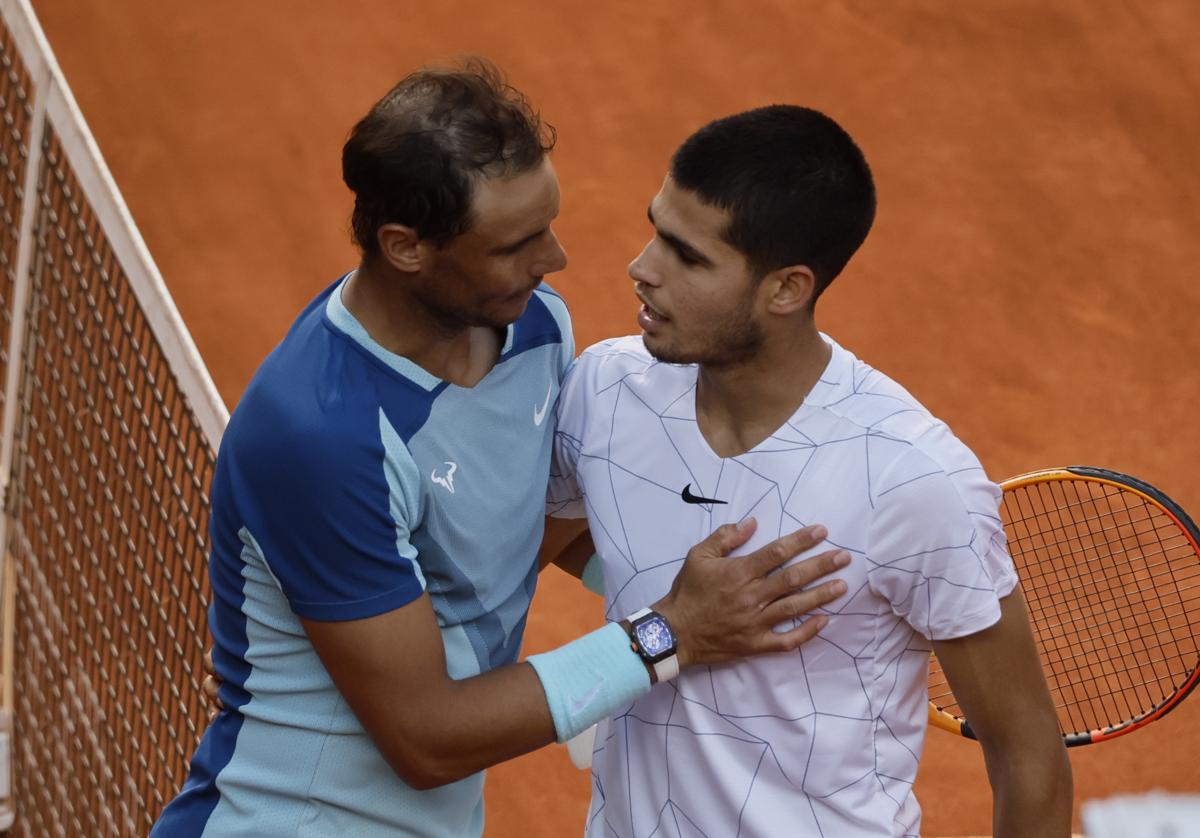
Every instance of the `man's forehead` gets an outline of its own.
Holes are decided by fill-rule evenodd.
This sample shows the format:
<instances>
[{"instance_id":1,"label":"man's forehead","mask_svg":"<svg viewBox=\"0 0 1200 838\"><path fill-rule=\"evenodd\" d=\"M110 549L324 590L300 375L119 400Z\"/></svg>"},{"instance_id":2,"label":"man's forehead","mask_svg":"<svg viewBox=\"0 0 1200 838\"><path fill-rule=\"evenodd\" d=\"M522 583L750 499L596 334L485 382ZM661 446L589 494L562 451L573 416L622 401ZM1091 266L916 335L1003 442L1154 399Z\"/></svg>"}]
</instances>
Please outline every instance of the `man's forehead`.
<instances>
[{"instance_id":1,"label":"man's forehead","mask_svg":"<svg viewBox=\"0 0 1200 838\"><path fill-rule=\"evenodd\" d=\"M514 175L483 178L476 182L472 197L472 230L482 236L492 239L504 239L534 232L548 224L558 214L560 199L558 180L548 157L538 167Z\"/></svg>"},{"instance_id":2,"label":"man's forehead","mask_svg":"<svg viewBox=\"0 0 1200 838\"><path fill-rule=\"evenodd\" d=\"M730 216L727 211L703 202L695 192L680 187L668 173L659 191L650 202L649 211L654 223L667 232L686 237L695 244L718 245L726 249L731 248L722 236L728 225Z\"/></svg>"}]
</instances>

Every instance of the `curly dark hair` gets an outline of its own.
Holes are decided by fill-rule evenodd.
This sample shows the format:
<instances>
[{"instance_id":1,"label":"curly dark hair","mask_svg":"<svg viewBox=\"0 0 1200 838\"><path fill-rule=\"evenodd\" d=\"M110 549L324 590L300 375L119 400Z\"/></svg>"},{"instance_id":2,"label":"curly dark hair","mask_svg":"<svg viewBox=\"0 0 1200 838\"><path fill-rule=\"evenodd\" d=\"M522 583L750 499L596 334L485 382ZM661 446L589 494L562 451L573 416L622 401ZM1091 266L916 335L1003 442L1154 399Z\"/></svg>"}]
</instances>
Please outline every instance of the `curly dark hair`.
<instances>
[{"instance_id":1,"label":"curly dark hair","mask_svg":"<svg viewBox=\"0 0 1200 838\"><path fill-rule=\"evenodd\" d=\"M379 255L377 232L383 224L398 223L413 227L421 238L442 246L470 228L473 185L479 177L509 176L535 169L557 142L555 128L543 122L524 94L507 83L501 71L487 59L471 57L454 67L423 67L401 80L354 126L343 149L343 180L356 196L351 223L353 237L367 259Z\"/></svg>"}]
</instances>

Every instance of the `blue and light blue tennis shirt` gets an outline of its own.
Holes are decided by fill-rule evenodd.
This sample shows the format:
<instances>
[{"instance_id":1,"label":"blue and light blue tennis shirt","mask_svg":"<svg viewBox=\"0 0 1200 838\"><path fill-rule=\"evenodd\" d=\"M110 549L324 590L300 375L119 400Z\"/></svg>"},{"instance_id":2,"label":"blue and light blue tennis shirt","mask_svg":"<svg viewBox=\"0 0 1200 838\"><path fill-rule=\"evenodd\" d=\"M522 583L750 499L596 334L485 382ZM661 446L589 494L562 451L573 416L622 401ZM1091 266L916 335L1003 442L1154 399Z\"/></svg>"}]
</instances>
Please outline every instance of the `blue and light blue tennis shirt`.
<instances>
[{"instance_id":1,"label":"blue and light blue tennis shirt","mask_svg":"<svg viewBox=\"0 0 1200 838\"><path fill-rule=\"evenodd\" d=\"M300 618L331 621L365 619L404 606L428 591L440 625L451 676L465 678L517 660L528 608L534 589L559 382L575 351L566 306L549 287L540 286L520 319L509 327L498 363L473 389L446 383L374 342L340 301L344 276L310 304L254 376L223 437L212 490L211 629L224 709L208 728L193 758L189 779L151 833L156 838L202 836L432 836L477 837L483 832L482 773L431 791L414 791L391 770L333 683L302 629Z\"/></svg>"}]
</instances>

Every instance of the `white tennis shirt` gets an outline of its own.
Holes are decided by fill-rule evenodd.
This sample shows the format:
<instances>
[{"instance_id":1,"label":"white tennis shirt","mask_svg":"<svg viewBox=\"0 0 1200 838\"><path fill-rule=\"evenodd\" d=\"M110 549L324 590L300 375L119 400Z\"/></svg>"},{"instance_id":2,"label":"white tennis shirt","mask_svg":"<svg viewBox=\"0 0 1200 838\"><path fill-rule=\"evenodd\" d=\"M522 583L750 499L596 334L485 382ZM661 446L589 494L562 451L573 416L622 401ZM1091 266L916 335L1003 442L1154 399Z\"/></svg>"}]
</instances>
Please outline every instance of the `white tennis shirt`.
<instances>
[{"instance_id":1,"label":"white tennis shirt","mask_svg":"<svg viewBox=\"0 0 1200 838\"><path fill-rule=\"evenodd\" d=\"M821 611L831 618L819 636L795 652L709 667L692 667L601 724L596 740L587 836L626 838L823 836L827 838L919 835L920 809L911 791L925 738L929 641L964 636L991 626L999 617L999 601L1017 582L998 513L1000 494L969 449L901 387L832 342L832 359L800 409L775 433L745 454L722 459L709 448L695 421L696 366L656 363L636 336L593 345L568 370L560 398L548 503L550 515L587 518L604 571L607 618L618 620L664 596L688 549L721 525L755 516L759 529L740 555L807 524L824 523L830 538L814 552L842 546L852 554L851 564L837 574L848 582L848 593Z\"/></svg>"}]
</instances>

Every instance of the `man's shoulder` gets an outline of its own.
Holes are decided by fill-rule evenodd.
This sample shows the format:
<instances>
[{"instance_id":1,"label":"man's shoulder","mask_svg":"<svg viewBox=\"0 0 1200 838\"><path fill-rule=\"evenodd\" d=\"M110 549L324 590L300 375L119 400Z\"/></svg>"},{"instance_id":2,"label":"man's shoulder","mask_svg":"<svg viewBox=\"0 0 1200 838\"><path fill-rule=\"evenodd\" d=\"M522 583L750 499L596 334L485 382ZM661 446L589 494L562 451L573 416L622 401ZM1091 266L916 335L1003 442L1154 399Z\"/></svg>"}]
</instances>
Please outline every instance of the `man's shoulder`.
<instances>
[{"instance_id":1,"label":"man's shoulder","mask_svg":"<svg viewBox=\"0 0 1200 838\"><path fill-rule=\"evenodd\" d=\"M617 361L623 359L627 363L632 363L643 366L655 363L655 359L648 352L640 335L627 335L605 339L589 346L580 354L580 360L588 359L589 363L597 363Z\"/></svg>"},{"instance_id":2,"label":"man's shoulder","mask_svg":"<svg viewBox=\"0 0 1200 838\"><path fill-rule=\"evenodd\" d=\"M880 474L891 464L893 474L909 471L940 471L953 475L969 471L983 472L982 467L972 450L957 437L947 423L933 414L907 389L890 377L834 343L834 356L818 387L823 388L818 401L822 408L862 430L872 441L873 468L878 468Z\"/></svg>"},{"instance_id":3,"label":"man's shoulder","mask_svg":"<svg viewBox=\"0 0 1200 838\"><path fill-rule=\"evenodd\" d=\"M586 375L602 388L631 376L637 376L641 382L659 383L674 379L694 379L694 365L679 365L660 362L648 352L640 335L631 335L607 339L594 344L585 349L576 360L577 375Z\"/></svg>"},{"instance_id":4,"label":"man's shoulder","mask_svg":"<svg viewBox=\"0 0 1200 838\"><path fill-rule=\"evenodd\" d=\"M934 415L906 388L886 374L863 361L831 340L832 358L806 402L873 434L884 436L915 445L936 447L939 443L937 435L926 440L931 431L946 427L945 423Z\"/></svg>"},{"instance_id":5,"label":"man's shoulder","mask_svg":"<svg viewBox=\"0 0 1200 838\"><path fill-rule=\"evenodd\" d=\"M572 364L563 383L568 414L576 406L596 407L627 395L656 414L667 412L685 394L693 390L696 379L696 366L673 364L659 361L648 352L639 335L608 339L588 347Z\"/></svg>"},{"instance_id":6,"label":"man's shoulder","mask_svg":"<svg viewBox=\"0 0 1200 838\"><path fill-rule=\"evenodd\" d=\"M856 357L853 353L827 338L832 351L829 363L807 398L806 403L820 408L853 424L876 431L884 430L901 438L910 439L917 437L938 420L905 388L889 376Z\"/></svg>"},{"instance_id":7,"label":"man's shoulder","mask_svg":"<svg viewBox=\"0 0 1200 838\"><path fill-rule=\"evenodd\" d=\"M258 368L232 414L222 442L222 450L259 462L315 460L326 468L354 458L357 452L376 457L381 443L381 411L403 436L406 415L428 416L428 403L437 395L397 376L389 376L373 358L315 316L304 323L299 322Z\"/></svg>"}]
</instances>

